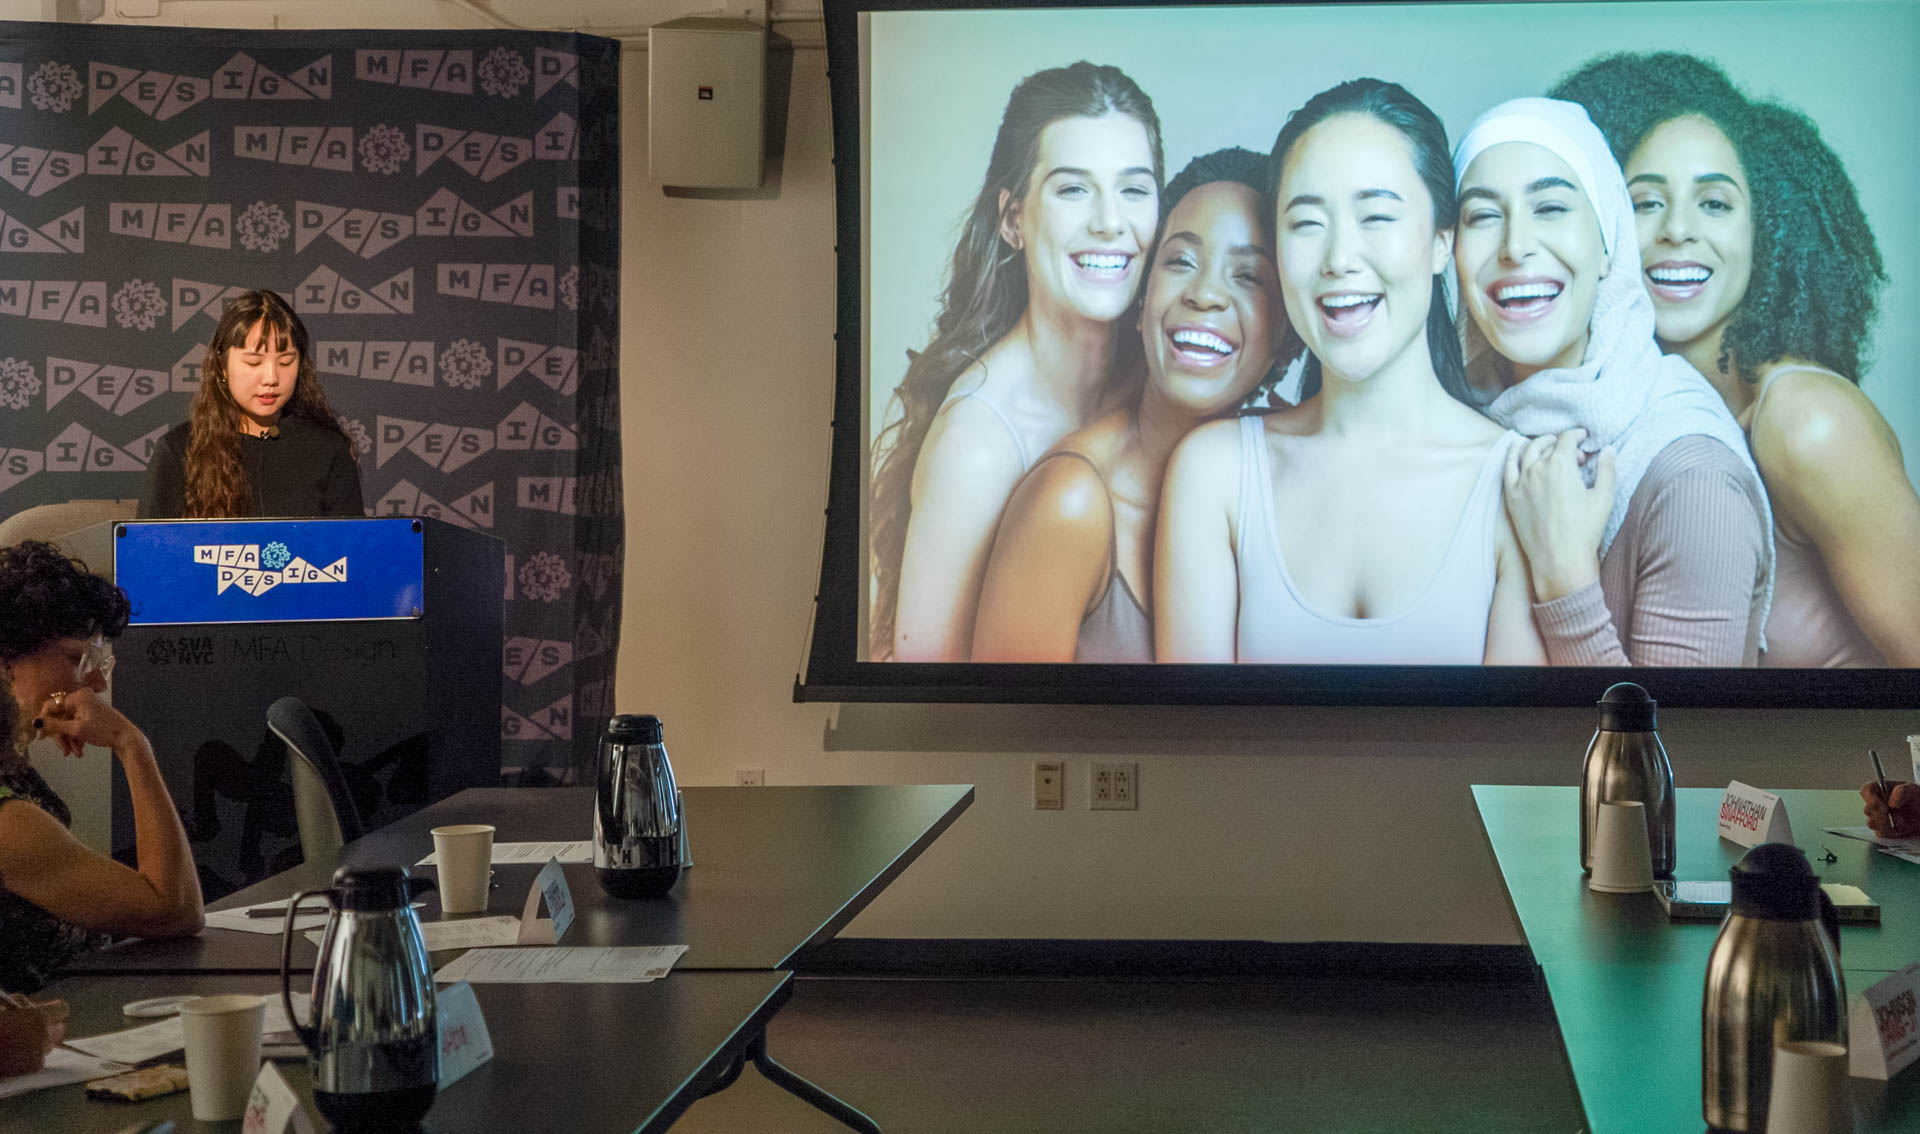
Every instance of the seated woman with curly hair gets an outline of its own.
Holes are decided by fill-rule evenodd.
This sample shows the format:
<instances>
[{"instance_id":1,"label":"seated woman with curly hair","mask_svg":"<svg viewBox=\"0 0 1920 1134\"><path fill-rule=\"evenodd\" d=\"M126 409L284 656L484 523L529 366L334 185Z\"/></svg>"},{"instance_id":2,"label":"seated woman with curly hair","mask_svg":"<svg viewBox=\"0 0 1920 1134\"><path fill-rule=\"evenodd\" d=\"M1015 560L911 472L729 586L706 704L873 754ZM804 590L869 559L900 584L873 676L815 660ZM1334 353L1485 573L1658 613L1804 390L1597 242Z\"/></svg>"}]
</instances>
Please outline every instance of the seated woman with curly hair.
<instances>
[{"instance_id":1,"label":"seated woman with curly hair","mask_svg":"<svg viewBox=\"0 0 1920 1134\"><path fill-rule=\"evenodd\" d=\"M1705 374L1745 432L1775 520L1776 584L1759 665L1773 667L1920 666L1920 588L1912 583L1920 557L1920 499L1906 473L1898 438L1860 384L1885 269L1873 232L1842 160L1798 109L1744 95L1714 64L1689 55L1662 52L1610 56L1591 61L1558 83L1551 96L1583 104L1624 169L1637 219L1642 278L1653 302L1658 342Z\"/></svg>"},{"instance_id":2,"label":"seated woman with curly hair","mask_svg":"<svg viewBox=\"0 0 1920 1134\"><path fill-rule=\"evenodd\" d=\"M157 937L193 935L204 925L201 893L189 844L145 734L101 698L112 663L108 642L126 629L130 607L125 593L49 544L31 541L0 550L0 773L0 990L35 991L72 958L115 934ZM135 869L94 853L72 837L69 809L25 759L26 744L37 735L53 738L67 757L79 758L87 745L106 747L119 759L131 796L136 835Z\"/></svg>"}]
</instances>

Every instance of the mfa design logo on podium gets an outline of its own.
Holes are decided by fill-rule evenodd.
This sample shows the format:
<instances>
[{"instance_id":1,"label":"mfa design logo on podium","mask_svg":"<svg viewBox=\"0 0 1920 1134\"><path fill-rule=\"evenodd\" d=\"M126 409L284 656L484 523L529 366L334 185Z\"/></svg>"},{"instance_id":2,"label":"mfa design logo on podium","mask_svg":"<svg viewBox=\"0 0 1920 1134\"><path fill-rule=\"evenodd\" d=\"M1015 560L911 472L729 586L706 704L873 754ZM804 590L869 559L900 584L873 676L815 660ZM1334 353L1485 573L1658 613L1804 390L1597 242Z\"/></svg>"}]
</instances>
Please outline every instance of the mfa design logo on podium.
<instances>
[{"instance_id":1,"label":"mfa design logo on podium","mask_svg":"<svg viewBox=\"0 0 1920 1134\"><path fill-rule=\"evenodd\" d=\"M230 587L236 587L256 597L277 586L284 584L346 583L348 578L348 560L344 555L325 567L318 567L293 554L284 542L274 541L263 546L256 544L227 544L195 545L193 562L216 567L216 594L223 593Z\"/></svg>"}]
</instances>

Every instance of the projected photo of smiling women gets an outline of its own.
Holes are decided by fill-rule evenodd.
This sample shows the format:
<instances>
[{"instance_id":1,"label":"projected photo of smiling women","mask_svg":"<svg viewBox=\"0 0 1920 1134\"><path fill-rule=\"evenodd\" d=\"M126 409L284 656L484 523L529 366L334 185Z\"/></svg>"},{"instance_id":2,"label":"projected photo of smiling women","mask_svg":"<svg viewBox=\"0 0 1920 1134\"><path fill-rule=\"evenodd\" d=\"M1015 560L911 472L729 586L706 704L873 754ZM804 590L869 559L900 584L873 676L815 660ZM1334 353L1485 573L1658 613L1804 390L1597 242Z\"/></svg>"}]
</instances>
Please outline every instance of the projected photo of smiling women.
<instances>
[{"instance_id":1,"label":"projected photo of smiling women","mask_svg":"<svg viewBox=\"0 0 1920 1134\"><path fill-rule=\"evenodd\" d=\"M1070 435L1041 460L1015 491L1001 522L983 586L973 641L974 660L1040 662L1153 662L1150 596L1152 547L1162 479L1174 446L1199 422L1233 412L1271 372L1275 354L1286 334L1269 229L1259 202L1266 158L1236 147L1198 157L1170 182L1163 196L1165 222L1149 274L1138 324L1147 376L1136 399Z\"/></svg>"},{"instance_id":2,"label":"projected photo of smiling women","mask_svg":"<svg viewBox=\"0 0 1920 1134\"><path fill-rule=\"evenodd\" d=\"M1738 428L1709 384L1682 359L1662 355L1653 339L1654 313L1641 280L1633 214L1624 181L1601 136L1579 105L1526 97L1498 105L1469 127L1455 155L1459 208L1454 253L1463 301L1468 376L1489 417L1533 439L1509 454L1504 472L1508 510L1529 562L1536 620L1553 665L1754 665L1771 579L1771 541L1766 501Z\"/></svg>"},{"instance_id":3,"label":"projected photo of smiling women","mask_svg":"<svg viewBox=\"0 0 1920 1134\"><path fill-rule=\"evenodd\" d=\"M1624 165L1638 223L1640 266L1654 303L1658 341L1706 375L1744 430L1770 498L1775 522L1776 584L1760 665L1781 667L1920 666L1920 500L1906 474L1899 442L1885 418L1859 386L1884 275L1879 248L1845 167L1808 118L1790 107L1747 99L1714 65L1688 55L1620 55L1592 62L1558 84L1557 93L1586 105Z\"/></svg>"},{"instance_id":4,"label":"projected photo of smiling women","mask_svg":"<svg viewBox=\"0 0 1920 1134\"><path fill-rule=\"evenodd\" d=\"M983 184L964 222L932 339L898 386L875 452L871 523L875 602L870 621L870 655L877 660L966 661L970 656L978 593L1001 513L1016 484L1043 452L1094 417L1107 397L1128 316L1147 273L1145 260L1157 225L1163 165L1158 119L1146 94L1119 69L1082 62L1029 75L1013 91L997 134Z\"/></svg>"},{"instance_id":5,"label":"projected photo of smiling women","mask_svg":"<svg viewBox=\"0 0 1920 1134\"><path fill-rule=\"evenodd\" d=\"M1178 448L1168 475L1155 554L1156 645L1162 660L1425 664L1540 663L1518 549L1501 508L1501 467L1518 437L1492 424L1448 394L1462 383L1459 350L1444 291L1454 192L1444 127L1430 109L1396 84L1360 78L1322 92L1288 118L1273 146L1265 205L1274 218L1281 287L1288 318L1319 369L1320 392L1294 408L1200 427Z\"/></svg>"}]
</instances>

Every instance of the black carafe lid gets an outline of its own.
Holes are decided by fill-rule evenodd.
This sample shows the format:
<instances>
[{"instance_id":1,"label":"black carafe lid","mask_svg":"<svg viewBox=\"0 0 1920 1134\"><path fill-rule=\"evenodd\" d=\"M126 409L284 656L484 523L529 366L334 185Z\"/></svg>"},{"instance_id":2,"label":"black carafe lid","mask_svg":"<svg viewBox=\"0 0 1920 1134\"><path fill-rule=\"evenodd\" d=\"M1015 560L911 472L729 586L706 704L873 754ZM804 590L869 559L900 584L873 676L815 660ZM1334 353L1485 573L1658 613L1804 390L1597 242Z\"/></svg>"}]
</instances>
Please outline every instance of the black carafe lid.
<instances>
[{"instance_id":1,"label":"black carafe lid","mask_svg":"<svg viewBox=\"0 0 1920 1134\"><path fill-rule=\"evenodd\" d=\"M1597 703L1601 711L1599 730L1617 732L1651 732L1656 730L1657 702L1640 686L1631 682L1620 682L1609 687Z\"/></svg>"},{"instance_id":2,"label":"black carafe lid","mask_svg":"<svg viewBox=\"0 0 1920 1134\"><path fill-rule=\"evenodd\" d=\"M1739 915L1772 920L1812 920L1820 917L1820 884L1803 852L1790 844L1766 843L1754 847L1730 870L1732 912Z\"/></svg>"},{"instance_id":3,"label":"black carafe lid","mask_svg":"<svg viewBox=\"0 0 1920 1134\"><path fill-rule=\"evenodd\" d=\"M333 885L338 894L338 904L340 909L369 912L390 911L406 908L414 895L434 888L430 879L410 877L408 870L400 866L343 866L337 870L333 878Z\"/></svg>"},{"instance_id":4,"label":"black carafe lid","mask_svg":"<svg viewBox=\"0 0 1920 1134\"><path fill-rule=\"evenodd\" d=\"M607 739L625 743L660 743L662 739L662 727L660 719L654 715L627 715L614 715L608 722L605 735Z\"/></svg>"}]
</instances>

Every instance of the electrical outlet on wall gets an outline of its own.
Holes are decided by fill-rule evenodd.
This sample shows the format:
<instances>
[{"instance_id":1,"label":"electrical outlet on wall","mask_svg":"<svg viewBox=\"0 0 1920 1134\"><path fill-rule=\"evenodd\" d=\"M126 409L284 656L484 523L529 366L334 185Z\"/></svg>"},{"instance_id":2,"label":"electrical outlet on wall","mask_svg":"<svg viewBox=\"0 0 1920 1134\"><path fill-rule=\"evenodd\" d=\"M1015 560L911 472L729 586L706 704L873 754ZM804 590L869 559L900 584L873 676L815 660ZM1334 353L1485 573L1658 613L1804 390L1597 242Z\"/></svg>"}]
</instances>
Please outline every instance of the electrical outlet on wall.
<instances>
[{"instance_id":1,"label":"electrical outlet on wall","mask_svg":"<svg viewBox=\"0 0 1920 1134\"><path fill-rule=\"evenodd\" d=\"M736 786L764 786L765 780L765 770L761 768L742 768L736 770Z\"/></svg>"},{"instance_id":2,"label":"electrical outlet on wall","mask_svg":"<svg viewBox=\"0 0 1920 1134\"><path fill-rule=\"evenodd\" d=\"M1138 764L1131 762L1090 762L1089 767L1089 808L1095 810L1137 810Z\"/></svg>"},{"instance_id":3,"label":"electrical outlet on wall","mask_svg":"<svg viewBox=\"0 0 1920 1134\"><path fill-rule=\"evenodd\" d=\"M1064 764L1060 761L1036 761L1034 765L1034 792L1033 809L1064 810Z\"/></svg>"}]
</instances>

